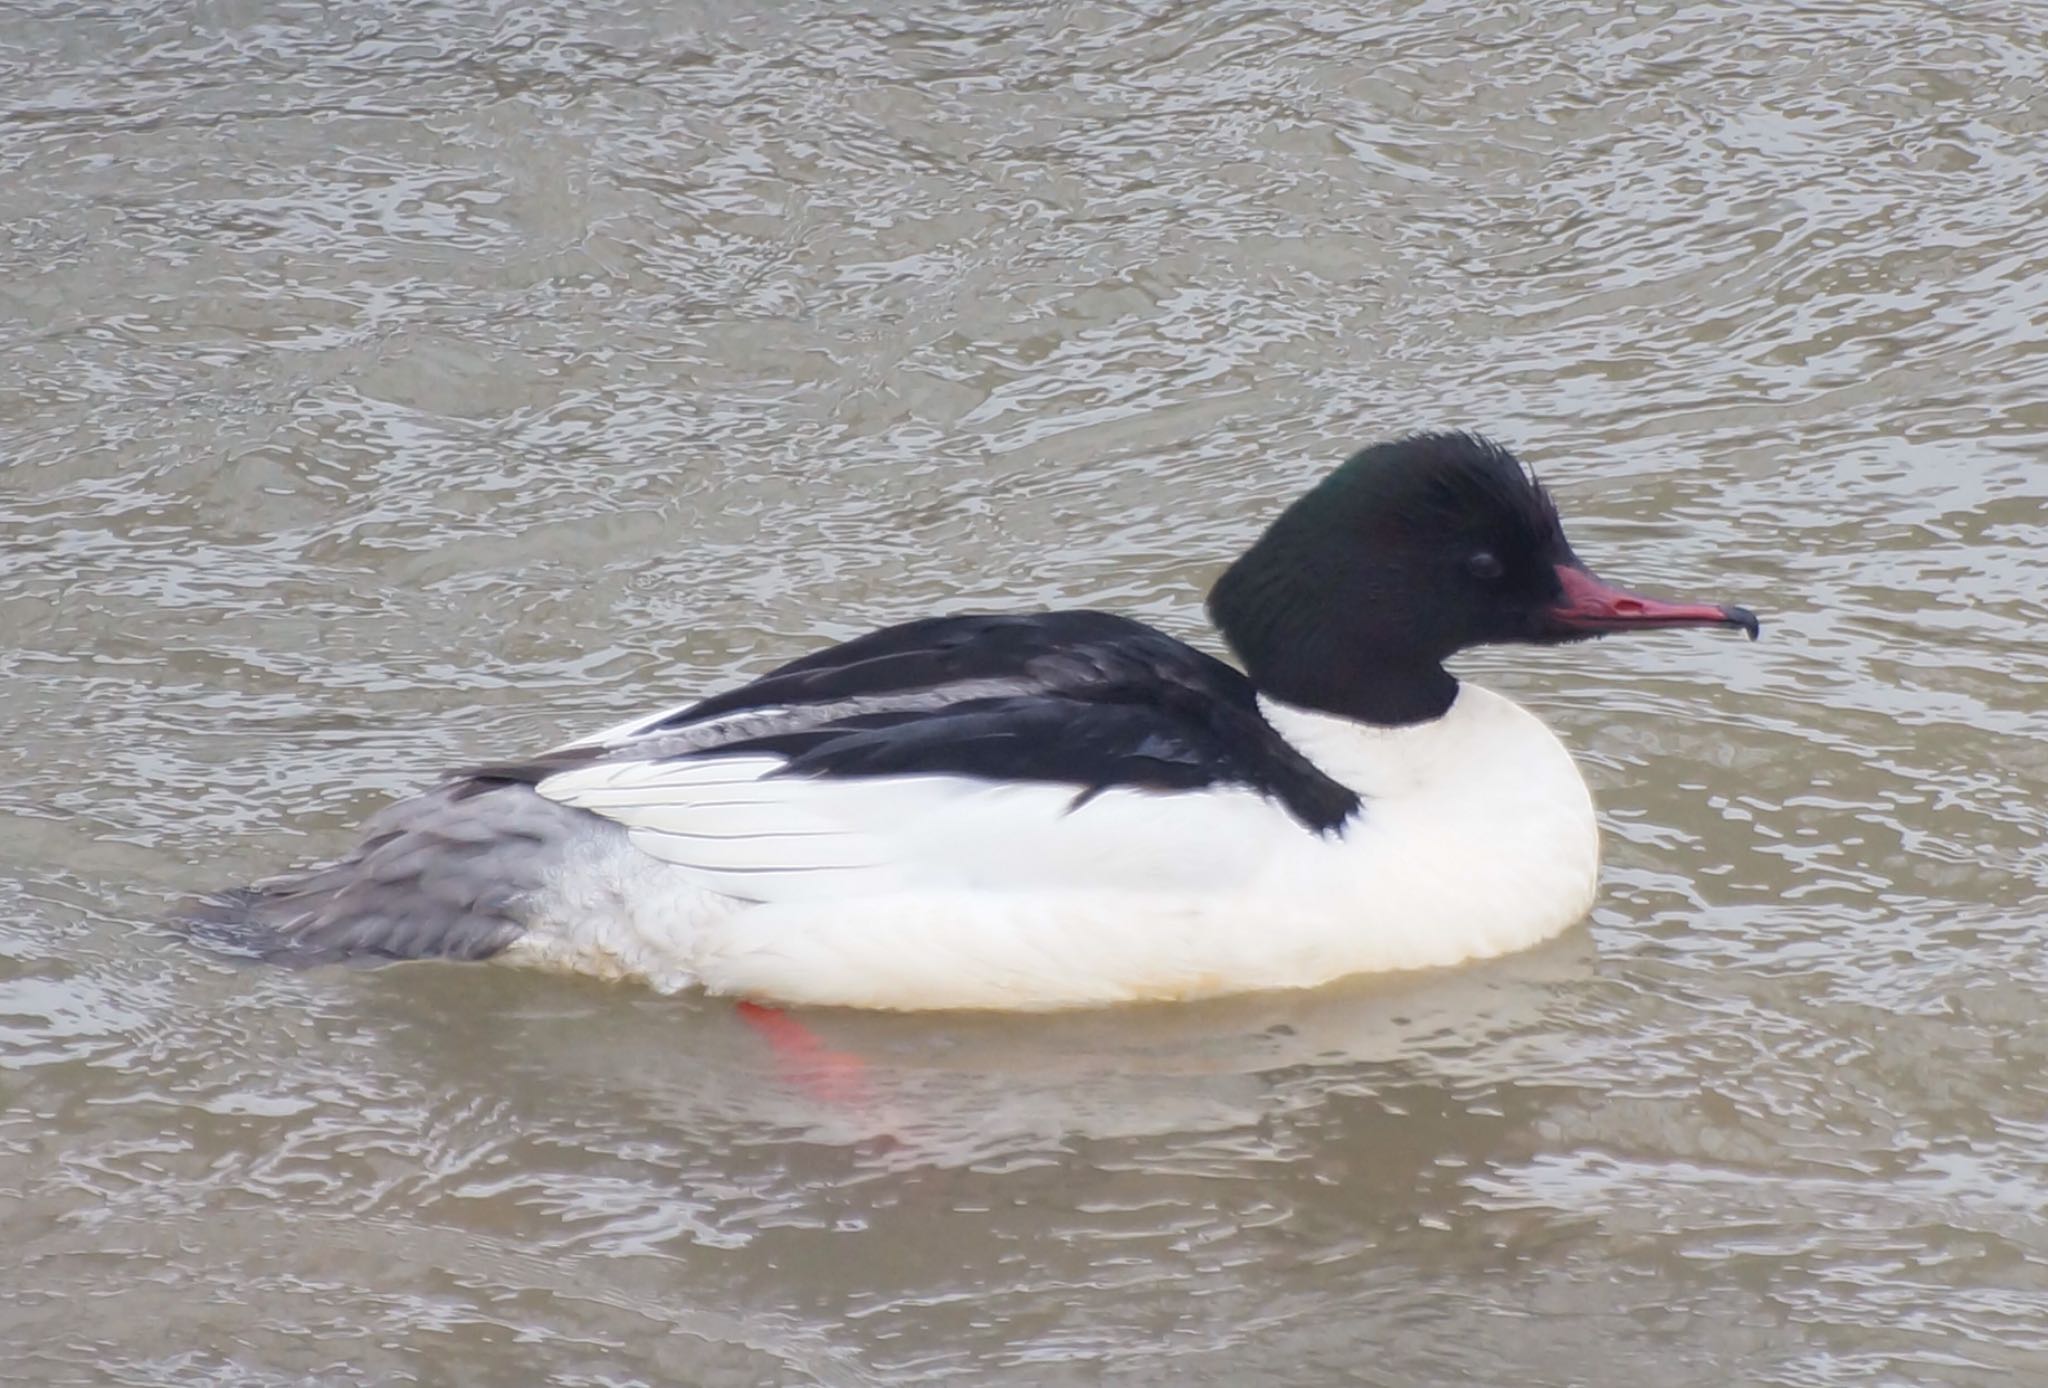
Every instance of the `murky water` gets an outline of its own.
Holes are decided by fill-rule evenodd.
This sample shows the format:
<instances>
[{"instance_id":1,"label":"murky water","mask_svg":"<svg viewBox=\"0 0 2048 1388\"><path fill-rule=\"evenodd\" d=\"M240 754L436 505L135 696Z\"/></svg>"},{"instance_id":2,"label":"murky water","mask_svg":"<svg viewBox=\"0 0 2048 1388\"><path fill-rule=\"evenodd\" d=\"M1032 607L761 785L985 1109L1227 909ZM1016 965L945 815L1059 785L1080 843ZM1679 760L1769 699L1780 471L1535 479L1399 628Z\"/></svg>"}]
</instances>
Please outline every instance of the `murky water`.
<instances>
[{"instance_id":1,"label":"murky water","mask_svg":"<svg viewBox=\"0 0 2048 1388\"><path fill-rule=\"evenodd\" d=\"M0 10L0 704L9 763L0 785L0 1376L47 1383L1997 1384L2048 1377L2047 855L2048 9L2008 3L797 5L44 2ZM179 897L342 848L360 817L448 765L532 749L887 621L946 607L1109 605L1194 636L1201 588L1278 504L1355 444L1421 424L1480 425L1520 448L1560 495L1582 554L1615 578L1749 602L1767 619L1762 644L1675 635L1467 662L1562 729L1601 798L1610 862L1590 927L1497 965L1285 997L1050 1019L813 1017L871 1066L865 1096L829 1098L782 1072L726 1004L501 970L235 971L154 926Z\"/></svg>"}]
</instances>

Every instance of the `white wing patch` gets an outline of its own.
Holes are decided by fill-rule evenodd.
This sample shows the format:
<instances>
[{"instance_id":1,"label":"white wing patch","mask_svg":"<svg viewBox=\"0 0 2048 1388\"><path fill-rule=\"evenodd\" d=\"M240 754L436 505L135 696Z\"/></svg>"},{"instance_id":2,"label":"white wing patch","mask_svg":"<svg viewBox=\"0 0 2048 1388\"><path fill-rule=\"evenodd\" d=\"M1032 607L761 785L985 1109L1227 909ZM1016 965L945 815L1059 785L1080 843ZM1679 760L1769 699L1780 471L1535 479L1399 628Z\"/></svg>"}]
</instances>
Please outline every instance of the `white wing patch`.
<instances>
[{"instance_id":1,"label":"white wing patch","mask_svg":"<svg viewBox=\"0 0 2048 1388\"><path fill-rule=\"evenodd\" d=\"M888 843L841 820L820 813L789 792L804 783L769 779L784 763L780 757L752 755L663 761L606 762L561 773L542 780L536 789L545 797L604 816L626 827L634 845L649 855L694 871L708 888L746 901L788 900L821 895L885 892L897 884Z\"/></svg>"},{"instance_id":2,"label":"white wing patch","mask_svg":"<svg viewBox=\"0 0 2048 1388\"><path fill-rule=\"evenodd\" d=\"M610 746L628 741L665 720L687 710L692 704L680 704L642 715L571 740L558 746L557 751L576 748Z\"/></svg>"},{"instance_id":3,"label":"white wing patch","mask_svg":"<svg viewBox=\"0 0 2048 1388\"><path fill-rule=\"evenodd\" d=\"M540 795L620 823L640 850L689 872L711 891L753 902L786 902L955 889L1008 892L1228 890L1246 885L1270 858L1306 836L1282 809L1248 790L1212 788L1191 793L1112 789L1086 799L1071 785L987 781L960 775L849 777L777 776L784 759L760 754L706 755L669 760L611 760L555 774L537 784Z\"/></svg>"}]
</instances>

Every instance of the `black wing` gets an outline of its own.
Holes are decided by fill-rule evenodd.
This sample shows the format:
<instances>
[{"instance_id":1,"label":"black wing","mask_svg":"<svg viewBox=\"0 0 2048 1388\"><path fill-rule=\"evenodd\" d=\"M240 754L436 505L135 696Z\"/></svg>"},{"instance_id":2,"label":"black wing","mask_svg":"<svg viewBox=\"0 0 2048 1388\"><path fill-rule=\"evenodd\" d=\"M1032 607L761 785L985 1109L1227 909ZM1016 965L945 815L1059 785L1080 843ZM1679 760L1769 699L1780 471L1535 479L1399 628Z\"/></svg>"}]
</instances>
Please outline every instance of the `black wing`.
<instances>
[{"instance_id":1,"label":"black wing","mask_svg":"<svg viewBox=\"0 0 2048 1388\"><path fill-rule=\"evenodd\" d=\"M484 781L535 780L572 765L625 756L640 760L719 753L770 753L788 759L780 774L841 777L950 774L1074 785L1084 797L1115 786L1182 791L1217 785L1246 786L1272 798L1314 831L1334 830L1359 809L1357 794L1323 774L1264 721L1250 680L1230 666L1156 630L1112 614L1079 611L1024 615L966 615L925 619L890 627L796 660L752 682L635 728L625 743L568 749L524 766L488 768L476 774Z\"/></svg>"}]
</instances>

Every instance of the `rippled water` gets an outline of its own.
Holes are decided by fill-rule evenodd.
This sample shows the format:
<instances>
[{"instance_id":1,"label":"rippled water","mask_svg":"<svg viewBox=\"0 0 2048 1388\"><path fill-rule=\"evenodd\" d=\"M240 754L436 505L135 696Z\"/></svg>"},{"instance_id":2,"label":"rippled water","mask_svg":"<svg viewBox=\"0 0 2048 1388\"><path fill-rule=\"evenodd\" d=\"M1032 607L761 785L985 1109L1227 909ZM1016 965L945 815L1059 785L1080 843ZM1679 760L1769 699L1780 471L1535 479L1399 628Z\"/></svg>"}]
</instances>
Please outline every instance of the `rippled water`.
<instances>
[{"instance_id":1,"label":"rippled water","mask_svg":"<svg viewBox=\"0 0 2048 1388\"><path fill-rule=\"evenodd\" d=\"M2048 1130L2043 547L2048 544L2048 10L2005 3L822 5L44 2L0 10L0 706L0 1228L4 1375L45 1383L2008 1384L2048 1377ZM1667 636L1468 662L1560 727L1601 798L1610 866L1590 928L1496 965L1285 997L1050 1019L812 1017L870 1065L865 1095L832 1097L783 1072L726 1004L494 969L241 972L194 953L154 924L181 896L342 848L362 815L449 765L538 747L883 622L944 607L1109 605L1194 636L1202 585L1277 505L1355 444L1420 424L1480 425L1521 449L1561 497L1580 551L1611 577L1755 605L1763 643Z\"/></svg>"}]
</instances>

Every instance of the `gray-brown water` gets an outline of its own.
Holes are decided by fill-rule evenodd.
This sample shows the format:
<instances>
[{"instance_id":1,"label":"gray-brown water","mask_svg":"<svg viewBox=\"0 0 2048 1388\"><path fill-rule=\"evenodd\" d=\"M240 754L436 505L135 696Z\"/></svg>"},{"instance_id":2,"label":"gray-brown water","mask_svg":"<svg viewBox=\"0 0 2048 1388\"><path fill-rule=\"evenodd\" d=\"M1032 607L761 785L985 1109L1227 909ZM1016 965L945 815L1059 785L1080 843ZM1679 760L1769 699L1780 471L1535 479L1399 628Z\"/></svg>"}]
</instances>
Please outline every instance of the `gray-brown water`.
<instances>
[{"instance_id":1,"label":"gray-brown water","mask_svg":"<svg viewBox=\"0 0 2048 1388\"><path fill-rule=\"evenodd\" d=\"M2001 3L787 4L44 3L0 9L0 1057L0 1374L24 1383L2000 1384L2048 1378L2048 1076L2043 635L2048 635L2048 9ZM155 924L182 896L341 849L363 815L448 766L537 748L887 621L940 609L1101 604L1198 636L1200 589L1277 505L1357 443L1436 423L1486 427L1539 466L1588 560L1615 579L1753 604L1763 643L1674 634L1465 662L1546 716L1579 752L1602 805L1609 860L1594 919L1552 947L1483 967L1294 996L1049 1019L811 1017L869 1065L865 1097L827 1099L786 1075L727 1004L496 969L244 972L197 954Z\"/></svg>"}]
</instances>

